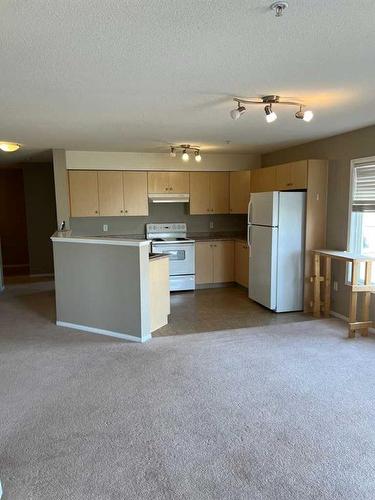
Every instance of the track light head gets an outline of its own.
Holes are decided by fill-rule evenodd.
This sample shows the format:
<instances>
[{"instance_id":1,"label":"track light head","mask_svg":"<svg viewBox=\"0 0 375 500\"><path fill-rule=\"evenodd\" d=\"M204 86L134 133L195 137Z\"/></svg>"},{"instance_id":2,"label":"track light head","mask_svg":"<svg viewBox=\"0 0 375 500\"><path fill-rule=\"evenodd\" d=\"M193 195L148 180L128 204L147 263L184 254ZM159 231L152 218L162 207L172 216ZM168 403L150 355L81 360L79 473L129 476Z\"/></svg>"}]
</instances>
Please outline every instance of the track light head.
<instances>
[{"instance_id":1,"label":"track light head","mask_svg":"<svg viewBox=\"0 0 375 500\"><path fill-rule=\"evenodd\" d=\"M246 110L245 106L241 105L240 101L239 103L238 101L238 107L230 111L230 115L233 120L237 120L244 114Z\"/></svg>"},{"instance_id":2,"label":"track light head","mask_svg":"<svg viewBox=\"0 0 375 500\"><path fill-rule=\"evenodd\" d=\"M268 104L270 105L265 106L264 111L265 109L266 119L267 123L271 123L275 121L277 118L277 117L276 113L272 111L272 104Z\"/></svg>"},{"instance_id":3,"label":"track light head","mask_svg":"<svg viewBox=\"0 0 375 500\"><path fill-rule=\"evenodd\" d=\"M305 112L302 108L302 106L300 106L300 110L296 112L295 116L297 119L301 119L305 121L306 122L310 122L313 118L313 112L310 110L305 110Z\"/></svg>"},{"instance_id":4,"label":"track light head","mask_svg":"<svg viewBox=\"0 0 375 500\"><path fill-rule=\"evenodd\" d=\"M186 149L184 149L182 155L182 160L186 162L189 161L189 154L188 154Z\"/></svg>"},{"instance_id":5,"label":"track light head","mask_svg":"<svg viewBox=\"0 0 375 500\"><path fill-rule=\"evenodd\" d=\"M175 148L173 147L171 147L170 150L170 154L169 154L171 158L175 158L176 156Z\"/></svg>"},{"instance_id":6,"label":"track light head","mask_svg":"<svg viewBox=\"0 0 375 500\"><path fill-rule=\"evenodd\" d=\"M200 154L200 151L198 150L196 150L194 154L195 156L195 161L199 163L200 161L201 163L202 158Z\"/></svg>"}]
</instances>

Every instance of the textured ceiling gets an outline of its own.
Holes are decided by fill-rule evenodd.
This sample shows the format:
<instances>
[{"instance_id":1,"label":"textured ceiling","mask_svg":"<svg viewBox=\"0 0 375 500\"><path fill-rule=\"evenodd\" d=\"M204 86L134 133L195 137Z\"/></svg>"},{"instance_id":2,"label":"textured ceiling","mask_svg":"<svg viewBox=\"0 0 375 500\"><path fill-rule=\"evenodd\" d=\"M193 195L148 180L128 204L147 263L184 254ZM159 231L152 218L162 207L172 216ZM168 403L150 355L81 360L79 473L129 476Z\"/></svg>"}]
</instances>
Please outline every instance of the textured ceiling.
<instances>
[{"instance_id":1,"label":"textured ceiling","mask_svg":"<svg viewBox=\"0 0 375 500\"><path fill-rule=\"evenodd\" d=\"M188 0L89 0L3 0L0 5L0 138L22 142L26 151L54 148L132 151L165 151L170 143L191 142L213 151L263 152L369 125L375 123L375 99L373 90L375 82L375 39L374 34L375 2L371 0L290 0L288 12L278 20L268 8L272 0ZM280 119L268 126L261 107L252 107L242 119L234 123L229 116L232 95L253 96L272 93L304 100L315 112L315 119L309 124L293 119L293 108L276 109Z\"/></svg>"}]
</instances>

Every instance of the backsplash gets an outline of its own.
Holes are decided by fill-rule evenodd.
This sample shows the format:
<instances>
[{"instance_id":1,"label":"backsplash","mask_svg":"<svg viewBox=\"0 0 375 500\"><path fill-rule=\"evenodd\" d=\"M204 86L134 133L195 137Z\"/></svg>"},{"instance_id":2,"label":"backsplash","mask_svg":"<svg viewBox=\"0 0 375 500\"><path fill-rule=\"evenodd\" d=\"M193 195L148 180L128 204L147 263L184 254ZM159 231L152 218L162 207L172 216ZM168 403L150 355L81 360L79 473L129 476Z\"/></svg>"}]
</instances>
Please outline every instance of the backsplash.
<instances>
[{"instance_id":1,"label":"backsplash","mask_svg":"<svg viewBox=\"0 0 375 500\"><path fill-rule=\"evenodd\" d=\"M225 231L242 232L246 232L246 215L190 215L188 212L188 204L177 203L175 204L149 204L149 216L137 217L96 217L74 218L70 218L70 227L75 234L84 235L98 235L104 233L103 228L104 223L108 225L108 232L105 234L145 234L145 223L182 222L186 222L189 233L200 232L220 232ZM210 228L210 222L213 222L213 228Z\"/></svg>"}]
</instances>

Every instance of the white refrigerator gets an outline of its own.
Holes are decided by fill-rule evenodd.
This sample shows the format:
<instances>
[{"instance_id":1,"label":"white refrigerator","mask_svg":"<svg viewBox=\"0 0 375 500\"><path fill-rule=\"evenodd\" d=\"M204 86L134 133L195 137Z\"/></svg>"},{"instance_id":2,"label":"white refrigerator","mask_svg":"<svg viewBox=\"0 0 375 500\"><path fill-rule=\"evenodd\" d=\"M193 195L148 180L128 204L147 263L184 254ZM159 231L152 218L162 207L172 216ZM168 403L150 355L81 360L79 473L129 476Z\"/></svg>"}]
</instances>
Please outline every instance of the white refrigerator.
<instances>
[{"instance_id":1,"label":"white refrigerator","mask_svg":"<svg viewBox=\"0 0 375 500\"><path fill-rule=\"evenodd\" d=\"M276 312L287 312L303 310L304 271L305 219L306 192L264 192L266 193L252 193L248 211L249 276L249 283L248 294L249 298Z\"/></svg>"}]
</instances>

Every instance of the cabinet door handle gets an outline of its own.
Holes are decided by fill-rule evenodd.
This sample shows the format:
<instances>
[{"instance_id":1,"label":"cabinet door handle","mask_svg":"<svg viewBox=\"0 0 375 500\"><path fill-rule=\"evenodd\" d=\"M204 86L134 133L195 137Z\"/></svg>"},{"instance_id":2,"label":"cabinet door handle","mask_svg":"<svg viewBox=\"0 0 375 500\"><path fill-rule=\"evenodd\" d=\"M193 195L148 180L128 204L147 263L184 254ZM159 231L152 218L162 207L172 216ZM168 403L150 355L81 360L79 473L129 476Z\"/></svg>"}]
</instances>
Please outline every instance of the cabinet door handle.
<instances>
[{"instance_id":1,"label":"cabinet door handle","mask_svg":"<svg viewBox=\"0 0 375 500\"><path fill-rule=\"evenodd\" d=\"M120 213L124 213L124 211L122 210L120 210Z\"/></svg>"},{"instance_id":2,"label":"cabinet door handle","mask_svg":"<svg viewBox=\"0 0 375 500\"><path fill-rule=\"evenodd\" d=\"M168 191L169 188L168 187L164 187L166 188L164 189Z\"/></svg>"},{"instance_id":3,"label":"cabinet door handle","mask_svg":"<svg viewBox=\"0 0 375 500\"><path fill-rule=\"evenodd\" d=\"M98 210L95 210L95 214L99 213L98 212Z\"/></svg>"},{"instance_id":4,"label":"cabinet door handle","mask_svg":"<svg viewBox=\"0 0 375 500\"><path fill-rule=\"evenodd\" d=\"M293 183L287 183L287 186L293 186Z\"/></svg>"},{"instance_id":5,"label":"cabinet door handle","mask_svg":"<svg viewBox=\"0 0 375 500\"><path fill-rule=\"evenodd\" d=\"M125 210L125 213L128 213L128 210Z\"/></svg>"}]
</instances>

